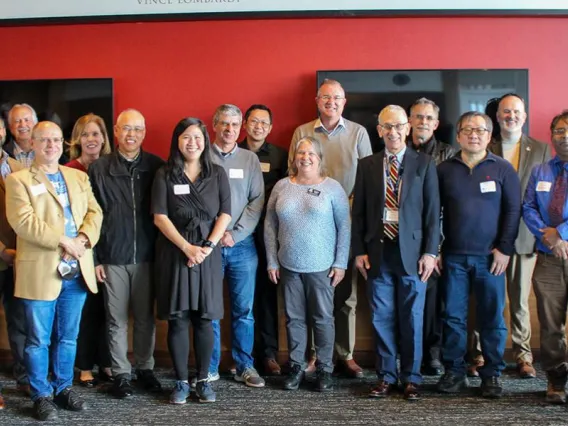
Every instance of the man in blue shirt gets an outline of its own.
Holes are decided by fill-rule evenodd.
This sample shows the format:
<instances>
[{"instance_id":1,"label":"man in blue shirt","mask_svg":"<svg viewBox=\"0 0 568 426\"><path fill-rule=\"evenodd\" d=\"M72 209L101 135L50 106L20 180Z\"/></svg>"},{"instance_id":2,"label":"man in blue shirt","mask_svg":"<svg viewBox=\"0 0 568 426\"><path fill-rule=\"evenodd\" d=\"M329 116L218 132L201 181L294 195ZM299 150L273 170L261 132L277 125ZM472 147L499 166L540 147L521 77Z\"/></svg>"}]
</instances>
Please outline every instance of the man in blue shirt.
<instances>
[{"instance_id":1,"label":"man in blue shirt","mask_svg":"<svg viewBox=\"0 0 568 426\"><path fill-rule=\"evenodd\" d=\"M438 390L447 393L457 392L467 386L465 355L467 350L467 318L469 293L475 293L477 319L485 365L478 370L482 380L481 390L484 397L495 398L502 396L502 388L499 377L505 365L503 358L507 334L503 313L505 305L505 270L514 251L514 243L518 233L521 210L521 194L519 178L511 163L487 151L493 125L490 118L478 112L467 112L460 117L457 124L457 139L462 151L438 166L441 205L443 210L443 233L445 237L442 248L444 301L445 305L443 339L443 362L446 370L438 385Z\"/></svg>"},{"instance_id":2,"label":"man in blue shirt","mask_svg":"<svg viewBox=\"0 0 568 426\"><path fill-rule=\"evenodd\" d=\"M541 363L548 376L548 387L545 399L550 403L563 404L567 401L565 388L568 374L568 365L566 361L566 335L565 330L568 290L568 110L553 118L551 125L552 141L557 155L547 162L534 168L528 183L523 204L523 218L529 229L537 237L537 261L533 277L533 285L536 296L541 337Z\"/></svg>"}]
</instances>

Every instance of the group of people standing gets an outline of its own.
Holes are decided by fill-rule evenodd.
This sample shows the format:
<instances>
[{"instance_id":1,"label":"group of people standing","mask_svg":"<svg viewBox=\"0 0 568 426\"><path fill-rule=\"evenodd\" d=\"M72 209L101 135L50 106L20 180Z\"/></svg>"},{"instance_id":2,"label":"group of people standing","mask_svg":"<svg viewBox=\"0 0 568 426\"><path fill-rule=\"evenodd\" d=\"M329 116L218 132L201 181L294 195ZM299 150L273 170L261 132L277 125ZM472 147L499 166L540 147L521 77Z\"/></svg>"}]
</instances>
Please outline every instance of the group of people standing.
<instances>
[{"instance_id":1,"label":"group of people standing","mask_svg":"<svg viewBox=\"0 0 568 426\"><path fill-rule=\"evenodd\" d=\"M442 375L437 385L440 392L457 392L468 385L467 375L481 375L483 397L499 397L503 393L500 378L507 334L504 318L506 278L511 310L513 347L520 377L533 377L528 300L532 276L537 296L543 366L549 377L547 401L566 402L565 322L568 257L568 112L555 117L550 128L556 156L551 160L548 145L522 135L526 114L523 99L511 93L499 99L495 120L479 112L467 112L458 119L456 139L460 152L434 138L440 110L431 100L420 98L408 110L392 104L379 113L377 130L386 148L373 156L367 130L342 116L347 97L339 82L326 79L317 92L318 118L295 129L289 153L267 141L274 121L269 107L253 104L243 115L235 105L221 105L213 116L214 141L210 141L206 125L197 118L183 118L174 128L167 162L141 148L147 131L143 114L131 108L120 113L113 129L118 148L112 152L104 121L92 113L80 118L73 129L68 166L60 166L64 145L61 129L53 122L38 122L34 109L25 103L12 107L7 120L13 140L4 146L0 163L0 234L1 284L18 388L32 396L35 416L41 420L57 418L57 407L82 411L88 404L71 388L74 366L80 370L79 383L92 388L100 381L112 382L111 393L120 399L134 395L128 351L128 320L132 311L136 384L150 392L162 391L154 372L155 316L168 322L167 342L177 378L169 402L183 405L194 387L199 402L215 402L216 395L211 384L219 378L224 280L228 288L234 380L254 388L266 386L255 365L266 374L282 374L277 358L278 339L277 285L283 290L290 365L282 387L296 391L307 373L316 372L316 390L332 390L334 367L353 377L363 377L354 355L358 278L365 279L376 340L377 382L369 396L382 399L396 390L400 381L405 399L419 400L422 374ZM192 329L197 375L189 381L190 325ZM468 331L469 295L474 294L475 327ZM6 140L5 123L0 120L0 142ZM478 336L479 344L468 345L468 336ZM237 143L243 125L247 138ZM497 137L492 139L493 125L499 125Z\"/></svg>"}]
</instances>

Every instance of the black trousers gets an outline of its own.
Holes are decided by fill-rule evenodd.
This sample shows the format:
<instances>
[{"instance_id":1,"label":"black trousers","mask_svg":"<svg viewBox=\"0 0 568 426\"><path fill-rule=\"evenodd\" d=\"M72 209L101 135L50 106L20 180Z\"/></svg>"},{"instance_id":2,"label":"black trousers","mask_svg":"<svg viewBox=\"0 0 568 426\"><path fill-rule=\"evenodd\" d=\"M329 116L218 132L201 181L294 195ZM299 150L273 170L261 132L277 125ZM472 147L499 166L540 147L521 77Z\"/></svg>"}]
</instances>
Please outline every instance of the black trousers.
<instances>
[{"instance_id":1,"label":"black trousers","mask_svg":"<svg viewBox=\"0 0 568 426\"><path fill-rule=\"evenodd\" d=\"M97 294L88 293L83 308L77 345L77 352L75 365L78 369L89 372L97 364L100 370L111 367L110 353L107 338L104 296L101 288Z\"/></svg>"},{"instance_id":2,"label":"black trousers","mask_svg":"<svg viewBox=\"0 0 568 426\"><path fill-rule=\"evenodd\" d=\"M439 289L439 276L432 274L427 283L427 287L424 310L423 329L423 363L428 363L434 359L440 359L440 352L442 341L442 302L441 293Z\"/></svg>"},{"instance_id":3,"label":"black trousers","mask_svg":"<svg viewBox=\"0 0 568 426\"><path fill-rule=\"evenodd\" d=\"M24 309L21 299L14 297L14 279L13 268L9 268L0 272L0 294L3 300L4 309L7 326L7 333L11 352L13 360L13 375L18 384L28 384L29 380L24 365L24 351L26 339L26 325Z\"/></svg>"},{"instance_id":4,"label":"black trousers","mask_svg":"<svg viewBox=\"0 0 568 426\"><path fill-rule=\"evenodd\" d=\"M214 338L212 324L211 320L202 318L196 310L190 312L186 312L178 318L168 320L168 332L167 339L168 347L175 371L177 380L188 380L189 375L188 370L188 362L190 351L189 327L191 322L193 329L193 340L197 372L197 380L203 380L207 379L213 348Z\"/></svg>"},{"instance_id":5,"label":"black trousers","mask_svg":"<svg viewBox=\"0 0 568 426\"><path fill-rule=\"evenodd\" d=\"M265 244L261 241L264 233L256 231L255 240L258 256L258 265L256 279L255 294L254 313L256 329L255 337L255 358L259 361L266 359L276 359L278 352L278 286L271 282L268 277Z\"/></svg>"}]
</instances>

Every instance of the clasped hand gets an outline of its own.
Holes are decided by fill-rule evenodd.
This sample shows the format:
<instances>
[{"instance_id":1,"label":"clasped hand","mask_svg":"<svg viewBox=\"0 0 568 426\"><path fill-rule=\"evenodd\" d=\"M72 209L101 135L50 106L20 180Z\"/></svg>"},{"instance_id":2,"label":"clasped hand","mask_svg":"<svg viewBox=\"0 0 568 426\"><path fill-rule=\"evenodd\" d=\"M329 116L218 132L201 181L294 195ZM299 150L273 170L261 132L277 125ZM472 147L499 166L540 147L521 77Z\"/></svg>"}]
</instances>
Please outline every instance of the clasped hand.
<instances>
[{"instance_id":1,"label":"clasped hand","mask_svg":"<svg viewBox=\"0 0 568 426\"><path fill-rule=\"evenodd\" d=\"M67 261L74 259L78 260L85 254L86 248L85 241L81 238L77 237L73 238L65 237L61 239L60 245L63 249L63 259Z\"/></svg>"},{"instance_id":2,"label":"clasped hand","mask_svg":"<svg viewBox=\"0 0 568 426\"><path fill-rule=\"evenodd\" d=\"M188 243L184 250L184 253L188 259L187 264L190 268L202 263L207 256L213 251L211 247L204 247L196 246Z\"/></svg>"}]
</instances>

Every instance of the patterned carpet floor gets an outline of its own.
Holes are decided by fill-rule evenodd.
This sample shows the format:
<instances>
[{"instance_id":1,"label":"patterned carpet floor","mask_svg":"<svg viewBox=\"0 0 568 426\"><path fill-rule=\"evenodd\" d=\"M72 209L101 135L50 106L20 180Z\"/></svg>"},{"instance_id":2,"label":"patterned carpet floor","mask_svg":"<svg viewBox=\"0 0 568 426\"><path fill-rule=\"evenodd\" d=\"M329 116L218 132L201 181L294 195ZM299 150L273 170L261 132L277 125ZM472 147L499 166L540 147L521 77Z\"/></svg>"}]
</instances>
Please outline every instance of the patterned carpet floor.
<instances>
[{"instance_id":1,"label":"patterned carpet floor","mask_svg":"<svg viewBox=\"0 0 568 426\"><path fill-rule=\"evenodd\" d=\"M366 370L364 378L355 380L337 377L335 391L325 394L312 391L311 380L294 392L280 390L282 378L268 377L265 389L253 389L236 382L228 374L214 384L217 395L217 402L213 404L202 404L190 400L186 405L174 406L167 402L174 380L171 370L161 369L156 372L164 387L163 394L148 394L141 391L128 400L117 400L106 393L107 388L87 389L78 386L74 387L87 399L90 407L88 411L77 413L59 410L59 421L50 424L79 425L270 425L424 425L568 425L568 406L551 406L544 402L546 379L541 370L536 379L518 379L512 370L503 375L505 396L499 400L485 400L478 395L479 379L471 379L468 391L460 395L444 396L435 391L436 377L426 377L422 400L415 402L407 402L398 394L383 400L368 399L367 393L375 378L372 370ZM4 374L0 376L0 381L4 386L3 394L8 407L0 413L0 425L36 425L40 423L32 418L32 405L30 400L16 392L14 381Z\"/></svg>"}]
</instances>

